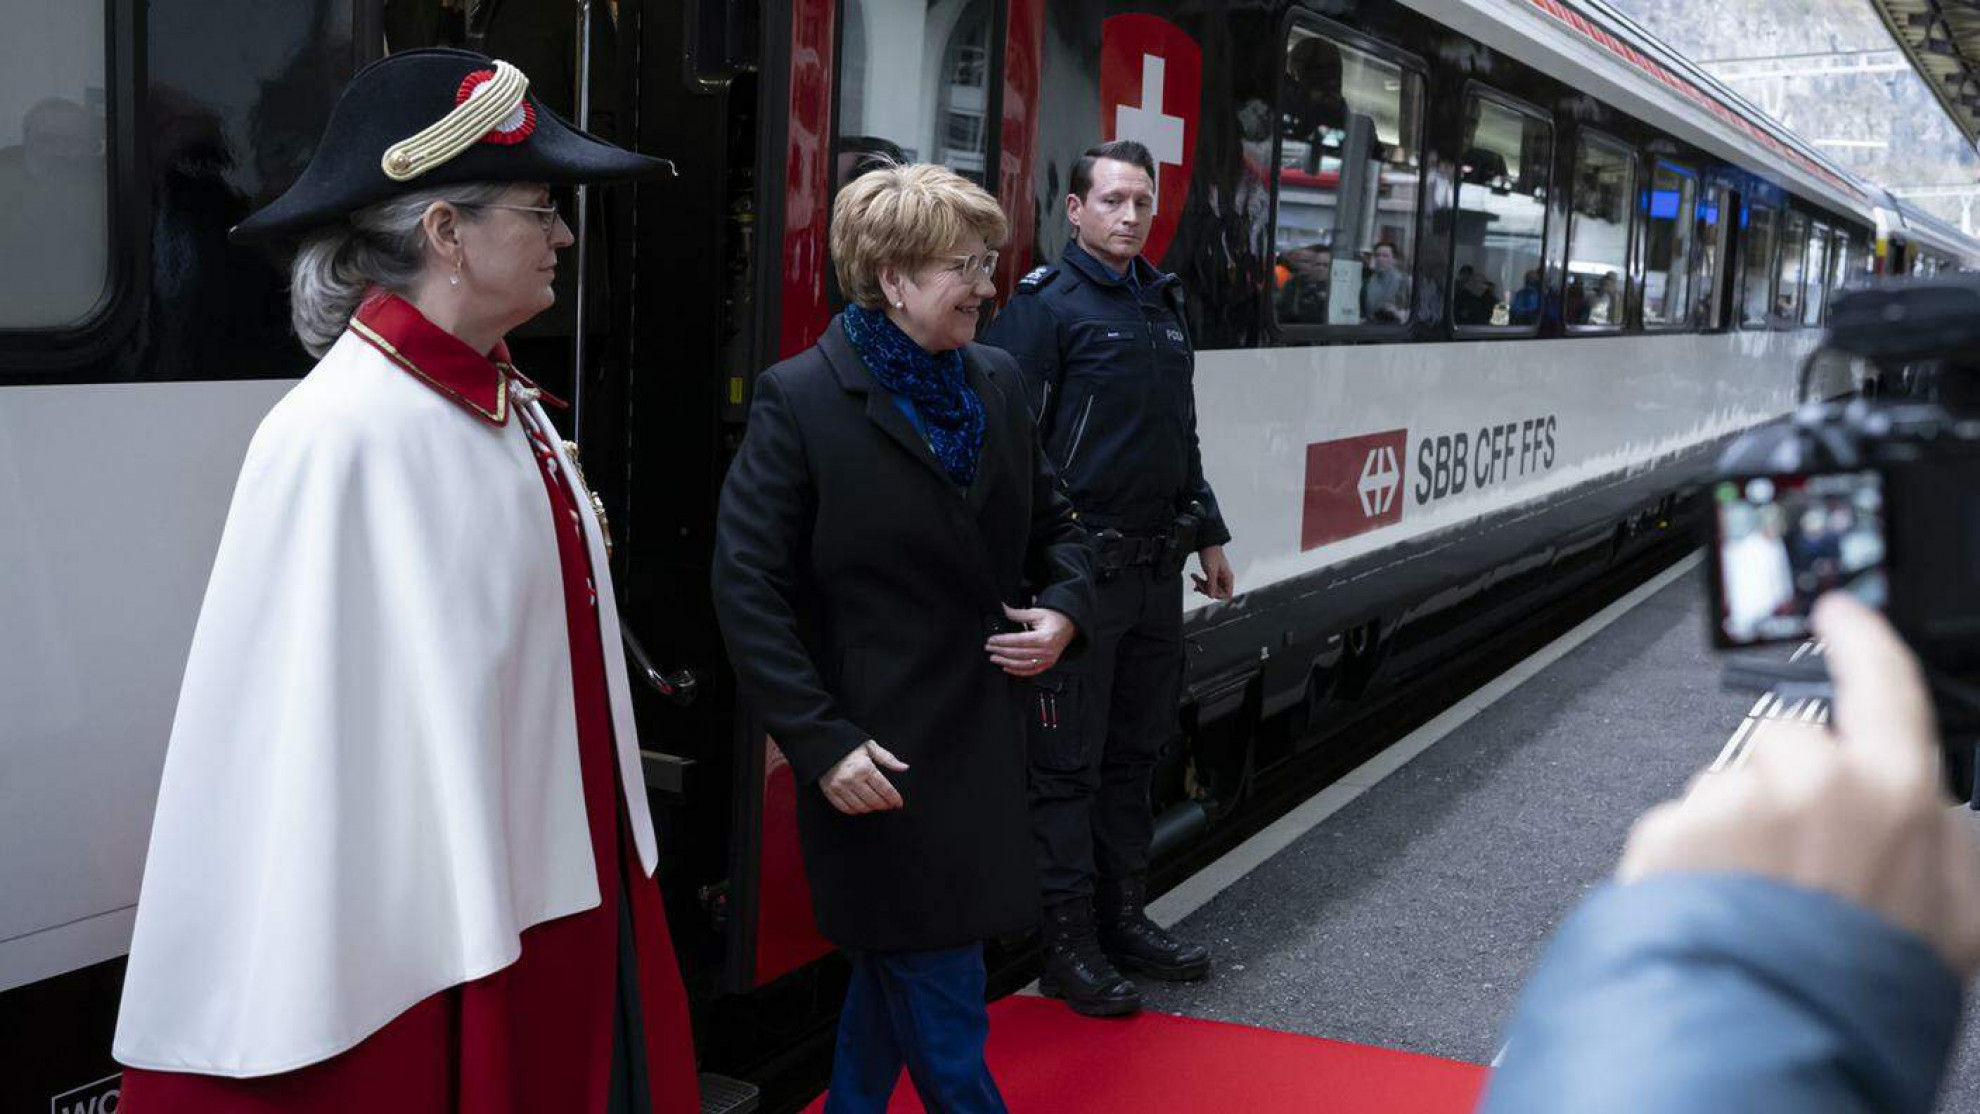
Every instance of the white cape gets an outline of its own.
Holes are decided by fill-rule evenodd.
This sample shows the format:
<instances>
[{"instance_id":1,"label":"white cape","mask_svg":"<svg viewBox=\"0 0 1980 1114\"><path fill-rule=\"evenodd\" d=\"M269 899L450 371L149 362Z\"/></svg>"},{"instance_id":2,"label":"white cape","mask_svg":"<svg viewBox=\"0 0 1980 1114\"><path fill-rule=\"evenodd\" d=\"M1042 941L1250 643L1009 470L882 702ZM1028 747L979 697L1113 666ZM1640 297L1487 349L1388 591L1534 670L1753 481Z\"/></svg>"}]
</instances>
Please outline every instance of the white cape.
<instances>
[{"instance_id":1,"label":"white cape","mask_svg":"<svg viewBox=\"0 0 1980 1114\"><path fill-rule=\"evenodd\" d=\"M514 963L523 929L600 903L578 762L565 597L543 477L515 417L500 426L475 418L349 332L261 424L245 460L194 639L166 759L113 1051L133 1067L245 1078L296 1069L348 1050L422 998ZM585 514L622 783L644 873L657 864L606 557L595 515ZM559 463L577 493L584 490L560 446Z\"/></svg>"}]
</instances>

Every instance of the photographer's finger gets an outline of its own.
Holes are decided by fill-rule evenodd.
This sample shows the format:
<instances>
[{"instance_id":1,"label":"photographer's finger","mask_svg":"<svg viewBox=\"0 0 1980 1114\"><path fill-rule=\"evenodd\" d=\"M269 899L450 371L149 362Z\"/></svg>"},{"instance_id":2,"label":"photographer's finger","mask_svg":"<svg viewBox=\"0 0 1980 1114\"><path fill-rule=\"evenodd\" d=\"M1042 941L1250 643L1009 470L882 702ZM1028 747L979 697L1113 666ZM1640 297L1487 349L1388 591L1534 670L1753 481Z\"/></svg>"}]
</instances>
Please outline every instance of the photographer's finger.
<instances>
[{"instance_id":1,"label":"photographer's finger","mask_svg":"<svg viewBox=\"0 0 1980 1114\"><path fill-rule=\"evenodd\" d=\"M1751 771L1764 772L1789 764L1805 765L1825 759L1833 760L1835 737L1820 726L1798 720L1784 719L1780 720L1764 720L1757 723L1739 760L1740 765Z\"/></svg>"},{"instance_id":2,"label":"photographer's finger","mask_svg":"<svg viewBox=\"0 0 1980 1114\"><path fill-rule=\"evenodd\" d=\"M1684 822L1681 815L1682 801L1669 801L1655 806L1641 815L1631 827L1616 872L1618 881L1627 883L1663 868L1667 847L1682 831Z\"/></svg>"},{"instance_id":3,"label":"photographer's finger","mask_svg":"<svg viewBox=\"0 0 1980 1114\"><path fill-rule=\"evenodd\" d=\"M1939 757L1929 692L1915 657L1882 615L1845 593L1830 593L1818 601L1813 613L1814 627L1826 645L1826 659L1834 687L1833 722L1848 748L1871 748L1879 761L1893 764L1895 771L1916 778L1937 778Z\"/></svg>"}]
</instances>

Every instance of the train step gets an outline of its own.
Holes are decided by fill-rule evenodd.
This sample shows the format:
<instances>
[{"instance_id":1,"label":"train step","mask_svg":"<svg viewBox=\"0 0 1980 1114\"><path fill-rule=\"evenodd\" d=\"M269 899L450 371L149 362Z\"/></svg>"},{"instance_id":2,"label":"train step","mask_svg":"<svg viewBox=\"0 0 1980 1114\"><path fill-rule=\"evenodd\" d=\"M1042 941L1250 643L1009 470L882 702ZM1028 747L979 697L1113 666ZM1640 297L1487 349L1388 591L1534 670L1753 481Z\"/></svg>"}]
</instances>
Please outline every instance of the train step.
<instances>
[{"instance_id":1,"label":"train step","mask_svg":"<svg viewBox=\"0 0 1980 1114\"><path fill-rule=\"evenodd\" d=\"M714 1073L703 1072L698 1076L702 1114L752 1114L759 1109L760 1093L758 1087L750 1083Z\"/></svg>"}]
</instances>

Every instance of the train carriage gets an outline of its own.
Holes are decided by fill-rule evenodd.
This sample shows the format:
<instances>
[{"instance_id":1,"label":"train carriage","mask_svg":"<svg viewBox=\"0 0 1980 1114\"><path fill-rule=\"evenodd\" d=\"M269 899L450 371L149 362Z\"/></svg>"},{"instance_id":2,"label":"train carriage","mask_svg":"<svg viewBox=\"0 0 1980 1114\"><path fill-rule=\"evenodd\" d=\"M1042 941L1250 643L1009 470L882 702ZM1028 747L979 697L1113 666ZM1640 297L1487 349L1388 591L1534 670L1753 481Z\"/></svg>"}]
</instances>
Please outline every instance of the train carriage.
<instances>
[{"instance_id":1,"label":"train carriage","mask_svg":"<svg viewBox=\"0 0 1980 1114\"><path fill-rule=\"evenodd\" d=\"M706 592L715 499L759 370L811 343L839 305L824 248L832 192L876 157L942 161L995 192L1013 222L1000 289L1066 245L1063 197L1072 160L1100 138L1138 138L1160 162L1151 258L1183 277L1205 466L1233 531L1238 598L1188 606L1185 741L1158 778L1159 849L1173 851L1241 819L1260 790L1322 760L1354 710L1452 657L1479 654L1513 621L1670 537L1681 502L1727 437L1786 412L1834 290L1877 275L1980 265L1975 244L1841 170L1596 0L783 0L318 0L273 6L242 0L28 0L0 73L0 250L12 263L0 287L0 985L9 1070L0 1074L0 1106L108 1111L117 1072L107 1053L156 784L185 655L241 453L260 418L310 364L287 332L282 259L226 244L225 229L297 175L344 79L388 50L458 43L517 62L553 108L612 139L678 160L677 181L564 198L581 237L556 310L512 340L519 365L577 404L568 420L611 519L648 777L663 848L662 880L697 1011L705 1067L770 1077L828 1033L842 972L814 931L795 850L790 772L736 699Z\"/></svg>"}]
</instances>

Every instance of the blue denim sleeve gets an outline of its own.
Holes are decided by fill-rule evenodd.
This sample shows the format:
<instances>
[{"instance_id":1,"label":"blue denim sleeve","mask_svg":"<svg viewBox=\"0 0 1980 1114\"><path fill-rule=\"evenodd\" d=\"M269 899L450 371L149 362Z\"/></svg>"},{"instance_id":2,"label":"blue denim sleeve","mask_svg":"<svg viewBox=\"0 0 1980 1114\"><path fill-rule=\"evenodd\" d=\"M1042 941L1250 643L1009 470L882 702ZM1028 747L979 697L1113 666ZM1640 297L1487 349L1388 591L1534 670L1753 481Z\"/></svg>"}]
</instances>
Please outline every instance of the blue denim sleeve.
<instances>
[{"instance_id":1,"label":"blue denim sleeve","mask_svg":"<svg viewBox=\"0 0 1980 1114\"><path fill-rule=\"evenodd\" d=\"M1619 1111L1635 1114L1696 1114L1703 1111L1929 1114L1944 1072L1960 1016L1962 988L1953 973L1919 937L1832 895L1753 876L1725 874L1672 874L1597 890L1563 925L1526 987L1511 1024L1504 1057L1479 1108L1482 1114Z\"/></svg>"}]
</instances>

